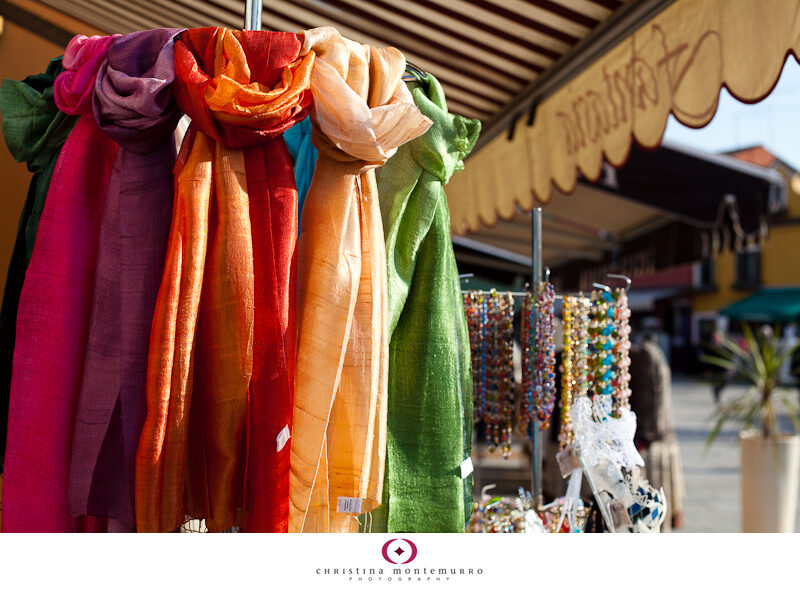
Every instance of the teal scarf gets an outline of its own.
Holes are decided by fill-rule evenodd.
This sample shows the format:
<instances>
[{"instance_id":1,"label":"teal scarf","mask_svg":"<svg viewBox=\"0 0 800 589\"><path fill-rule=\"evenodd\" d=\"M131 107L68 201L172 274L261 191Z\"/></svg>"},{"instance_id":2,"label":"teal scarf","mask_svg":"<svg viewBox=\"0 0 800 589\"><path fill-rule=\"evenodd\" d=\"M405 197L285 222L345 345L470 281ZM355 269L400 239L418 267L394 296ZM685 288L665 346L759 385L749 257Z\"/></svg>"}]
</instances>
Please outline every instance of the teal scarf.
<instances>
[{"instance_id":1,"label":"teal scarf","mask_svg":"<svg viewBox=\"0 0 800 589\"><path fill-rule=\"evenodd\" d=\"M317 158L317 151L311 143L311 121L308 117L284 132L284 139L294 163L293 169L296 182L298 198L298 220L301 216L303 204L311 182Z\"/></svg>"}]
</instances>

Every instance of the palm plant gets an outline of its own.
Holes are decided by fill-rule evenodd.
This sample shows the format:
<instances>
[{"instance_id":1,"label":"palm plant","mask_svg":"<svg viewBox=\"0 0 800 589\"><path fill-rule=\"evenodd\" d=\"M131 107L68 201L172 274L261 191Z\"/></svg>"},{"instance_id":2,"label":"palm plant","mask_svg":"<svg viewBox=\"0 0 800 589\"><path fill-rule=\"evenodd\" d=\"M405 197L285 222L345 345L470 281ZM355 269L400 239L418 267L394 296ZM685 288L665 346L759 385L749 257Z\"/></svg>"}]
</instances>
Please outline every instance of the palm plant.
<instances>
[{"instance_id":1,"label":"palm plant","mask_svg":"<svg viewBox=\"0 0 800 589\"><path fill-rule=\"evenodd\" d=\"M750 385L746 392L727 402L720 403L715 413L716 422L707 440L707 446L713 442L724 425L729 422L736 423L740 430L759 429L764 438L773 438L781 433L776 408L779 402L786 408L796 434L800 427L800 407L789 398L789 390L779 384L779 372L784 362L791 359L800 346L800 342L794 346L784 347L780 342L780 332L767 327L756 334L746 322L743 326L745 342L742 346L725 333L721 342L709 346L711 353L701 357L704 362L724 369L746 380Z\"/></svg>"}]
</instances>

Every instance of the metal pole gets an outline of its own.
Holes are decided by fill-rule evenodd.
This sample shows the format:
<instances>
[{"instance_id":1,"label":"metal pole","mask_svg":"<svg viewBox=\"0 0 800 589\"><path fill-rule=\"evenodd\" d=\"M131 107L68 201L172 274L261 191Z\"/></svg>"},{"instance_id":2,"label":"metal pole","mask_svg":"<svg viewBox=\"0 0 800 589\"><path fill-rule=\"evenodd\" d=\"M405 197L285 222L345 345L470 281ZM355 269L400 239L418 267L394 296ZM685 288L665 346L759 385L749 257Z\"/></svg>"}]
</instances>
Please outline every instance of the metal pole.
<instances>
[{"instance_id":1,"label":"metal pole","mask_svg":"<svg viewBox=\"0 0 800 589\"><path fill-rule=\"evenodd\" d=\"M541 509L543 505L542 478L542 435L539 420L535 418L530 426L534 429L531 433L532 449L532 485L531 492L537 509ZM538 207L532 210L532 292L535 298L542 281L542 209Z\"/></svg>"},{"instance_id":2,"label":"metal pole","mask_svg":"<svg viewBox=\"0 0 800 589\"><path fill-rule=\"evenodd\" d=\"M262 26L262 0L246 0L245 11L244 30L261 30Z\"/></svg>"}]
</instances>

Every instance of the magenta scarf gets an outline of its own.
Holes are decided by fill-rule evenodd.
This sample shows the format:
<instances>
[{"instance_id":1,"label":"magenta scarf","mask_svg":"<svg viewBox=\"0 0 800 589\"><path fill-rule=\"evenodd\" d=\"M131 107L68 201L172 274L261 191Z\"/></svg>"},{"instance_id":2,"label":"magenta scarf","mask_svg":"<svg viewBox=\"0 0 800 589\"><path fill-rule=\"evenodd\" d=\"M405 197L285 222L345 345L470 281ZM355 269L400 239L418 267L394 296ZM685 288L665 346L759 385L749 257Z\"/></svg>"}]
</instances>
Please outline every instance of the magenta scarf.
<instances>
[{"instance_id":1,"label":"magenta scarf","mask_svg":"<svg viewBox=\"0 0 800 589\"><path fill-rule=\"evenodd\" d=\"M176 153L172 134L180 117L171 88L174 77L174 39L180 29L158 29L136 32L116 38L108 50L107 60L97 76L93 101L94 115L101 129L119 145L109 184L101 226L89 334L81 388L76 414L69 483L69 506L72 516L88 514L117 520L110 529L135 531L134 502L135 457L146 410L145 391L150 328L159 287L171 218L173 193L173 169Z\"/></svg>"},{"instance_id":2,"label":"magenta scarf","mask_svg":"<svg viewBox=\"0 0 800 589\"><path fill-rule=\"evenodd\" d=\"M91 111L95 78L113 38L76 36L67 46L63 60L64 70L54 82L54 96L57 106L66 113L80 115L80 119L64 145L53 174L32 255L20 298L10 397L8 432L2 502L2 532L71 532L79 529L67 506L68 479L75 411L83 369L97 256L99 230L109 178L116 153L116 145L97 125Z\"/></svg>"}]
</instances>

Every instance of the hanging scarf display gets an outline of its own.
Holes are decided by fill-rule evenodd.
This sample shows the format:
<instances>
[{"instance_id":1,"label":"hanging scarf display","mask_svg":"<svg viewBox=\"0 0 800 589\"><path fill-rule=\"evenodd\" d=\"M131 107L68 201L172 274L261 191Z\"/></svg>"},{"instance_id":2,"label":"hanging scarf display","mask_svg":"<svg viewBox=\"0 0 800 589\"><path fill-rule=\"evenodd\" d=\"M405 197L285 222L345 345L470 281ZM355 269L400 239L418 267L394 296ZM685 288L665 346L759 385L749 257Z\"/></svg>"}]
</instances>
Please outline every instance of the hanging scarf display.
<instances>
[{"instance_id":1,"label":"hanging scarf display","mask_svg":"<svg viewBox=\"0 0 800 589\"><path fill-rule=\"evenodd\" d=\"M375 509L381 502L386 439L386 407L388 358L386 260L374 169L384 164L400 145L424 133L431 122L419 112L401 79L405 64L402 54L394 49L380 49L347 41L334 29L328 27L306 31L302 53L317 54L310 82L314 98L312 139L319 152L312 182L304 205L298 249L298 335L293 437L291 449L290 512L289 530L296 532L356 531L358 523L355 516Z\"/></svg>"},{"instance_id":2,"label":"hanging scarf display","mask_svg":"<svg viewBox=\"0 0 800 589\"><path fill-rule=\"evenodd\" d=\"M0 114L2 118L2 131L8 148L16 162L25 162L29 171L33 174L18 225L18 230L10 260L0 312L0 472L2 472L7 433L8 407L19 298L32 252L47 193L59 153L77 120L76 116L69 115L58 110L53 97L53 86L56 76L63 70L61 57L50 62L45 73L27 77L24 81L4 80L0 86Z\"/></svg>"},{"instance_id":3,"label":"hanging scarf display","mask_svg":"<svg viewBox=\"0 0 800 589\"><path fill-rule=\"evenodd\" d=\"M98 127L91 112L95 78L113 38L76 36L67 46L63 60L64 71L55 79L54 100L61 111L81 116L61 151L50 185L20 299L12 377L3 491L3 531L36 532L76 531L76 521L68 513L67 496L70 453L76 403L79 393L88 332L101 217L109 178L116 153L116 145Z\"/></svg>"},{"instance_id":4,"label":"hanging scarf display","mask_svg":"<svg viewBox=\"0 0 800 589\"><path fill-rule=\"evenodd\" d=\"M294 324L292 273L296 235L296 196L290 158L280 134L305 115L311 96L306 92L313 55L298 60L300 42L294 34L207 28L188 30L175 44L175 93L179 108L193 119L175 166L175 198L164 272L153 318L147 379L147 414L136 457L136 514L138 531L169 531L177 529L187 517L204 518L209 531L221 531L237 523L237 508L245 507L245 529L279 532L286 527L288 458L284 448L275 446L279 432L290 423Z\"/></svg>"},{"instance_id":5,"label":"hanging scarf display","mask_svg":"<svg viewBox=\"0 0 800 589\"><path fill-rule=\"evenodd\" d=\"M386 243L388 275L388 320L390 340L386 474L382 506L373 513L372 531L396 532L464 532L464 523L471 513L472 477L462 478L459 465L470 456L473 418L468 333L455 259L450 236L448 208L443 186L453 174L463 168L463 161L474 145L480 130L480 122L448 113L442 86L429 73L426 80L410 87L416 106L434 123L425 134L401 146L393 157L376 172Z\"/></svg>"},{"instance_id":6,"label":"hanging scarf display","mask_svg":"<svg viewBox=\"0 0 800 589\"><path fill-rule=\"evenodd\" d=\"M173 179L172 170L175 160L175 147L172 134L180 114L173 98L174 60L173 40L179 29L158 29L131 33L114 40L96 80L93 106L95 117L101 129L120 146L110 178L101 225L91 318L81 391L77 408L70 475L69 504L72 515L90 514L108 517L123 530L134 531L134 463L145 411L145 382L151 320L161 277L172 208Z\"/></svg>"}]
</instances>

